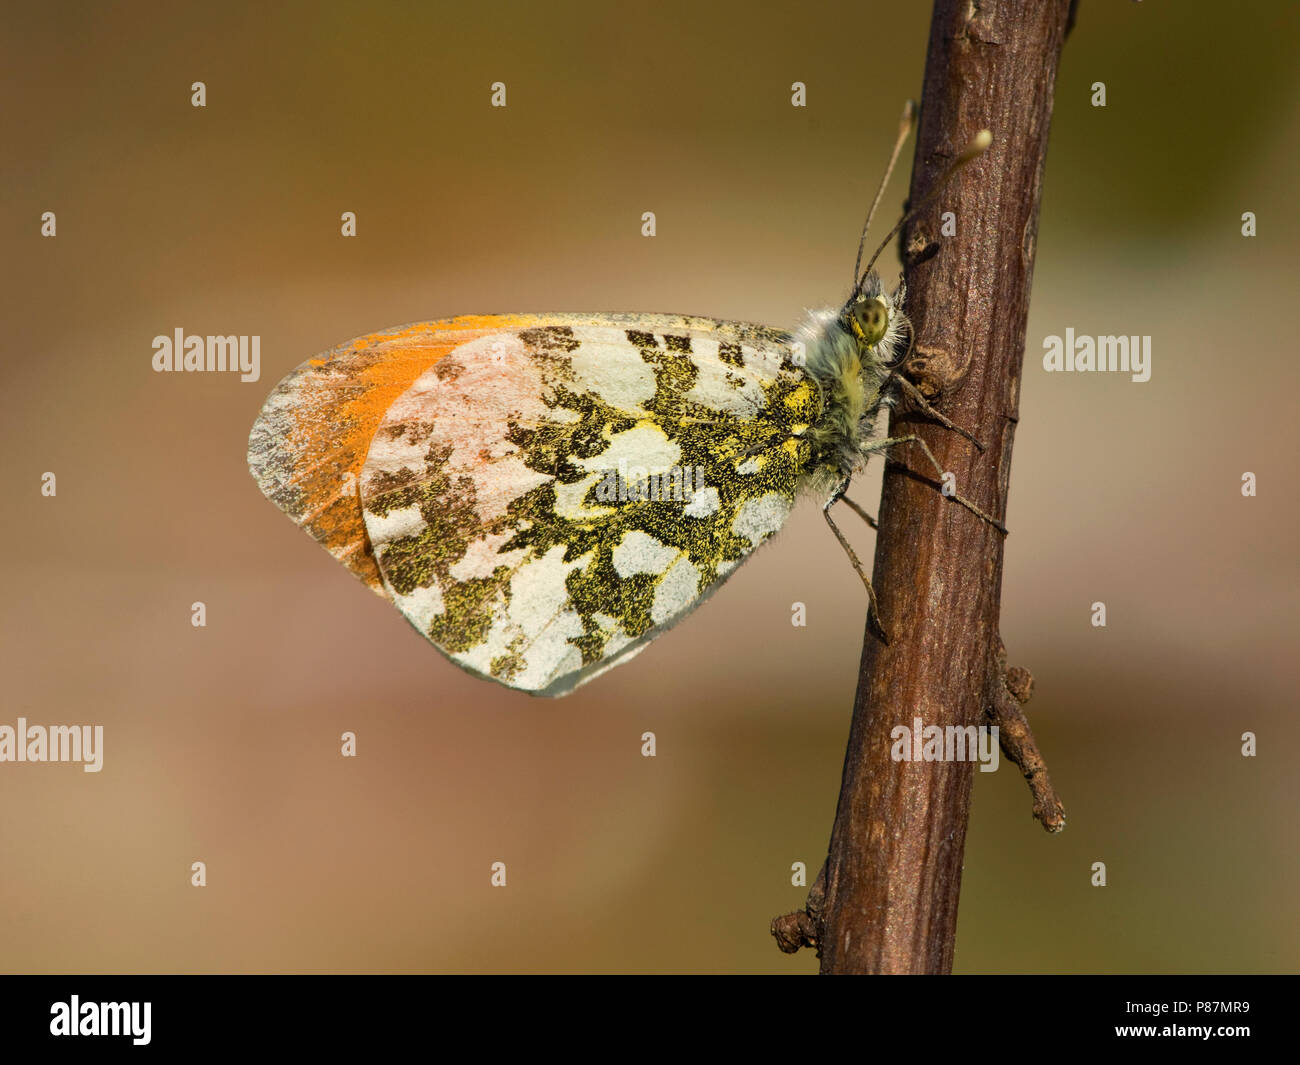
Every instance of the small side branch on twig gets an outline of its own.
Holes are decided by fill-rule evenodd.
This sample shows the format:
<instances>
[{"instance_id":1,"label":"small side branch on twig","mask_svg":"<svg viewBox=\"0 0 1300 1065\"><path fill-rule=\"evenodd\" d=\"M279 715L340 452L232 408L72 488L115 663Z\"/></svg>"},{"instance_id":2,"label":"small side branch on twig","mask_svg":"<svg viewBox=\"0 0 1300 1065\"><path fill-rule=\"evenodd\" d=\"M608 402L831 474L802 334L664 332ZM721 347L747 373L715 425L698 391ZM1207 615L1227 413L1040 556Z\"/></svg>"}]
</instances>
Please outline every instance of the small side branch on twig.
<instances>
[{"instance_id":1,"label":"small side branch on twig","mask_svg":"<svg viewBox=\"0 0 1300 1065\"><path fill-rule=\"evenodd\" d=\"M804 947L813 947L820 954L819 944L822 932L822 911L824 902L826 868L824 863L809 893L804 909L774 918L769 929L776 940L779 948L785 953L794 953Z\"/></svg>"},{"instance_id":2,"label":"small side branch on twig","mask_svg":"<svg viewBox=\"0 0 1300 1065\"><path fill-rule=\"evenodd\" d=\"M1031 696L1034 682L1029 671L1021 667L1006 667L1006 649L999 640L998 671L994 681L987 713L999 730L999 738L1002 751L1020 769L1028 784L1033 798L1033 815L1049 833L1060 832L1066 824L1063 807L1052 785L1045 762L1040 753L1028 722L1021 708Z\"/></svg>"}]
</instances>

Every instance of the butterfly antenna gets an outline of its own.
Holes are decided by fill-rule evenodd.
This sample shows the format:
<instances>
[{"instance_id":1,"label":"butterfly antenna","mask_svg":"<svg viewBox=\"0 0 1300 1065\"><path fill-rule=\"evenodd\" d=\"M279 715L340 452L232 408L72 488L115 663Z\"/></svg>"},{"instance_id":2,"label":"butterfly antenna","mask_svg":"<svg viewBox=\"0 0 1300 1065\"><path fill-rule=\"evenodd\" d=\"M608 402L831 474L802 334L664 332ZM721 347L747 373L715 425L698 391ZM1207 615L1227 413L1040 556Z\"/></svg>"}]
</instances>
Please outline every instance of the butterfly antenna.
<instances>
[{"instance_id":1,"label":"butterfly antenna","mask_svg":"<svg viewBox=\"0 0 1300 1065\"><path fill-rule=\"evenodd\" d=\"M877 259L906 223L935 198L959 169L981 155L992 144L992 136L990 130L984 129L979 132L968 145L944 171L927 194L914 206L907 210L888 234L872 256L865 269L855 282L855 291L859 289Z\"/></svg>"},{"instance_id":2,"label":"butterfly antenna","mask_svg":"<svg viewBox=\"0 0 1300 1065\"><path fill-rule=\"evenodd\" d=\"M866 238L875 213L883 196L904 143L915 125L916 105L909 99L905 104L900 122L898 136L886 169L868 213L861 235L852 277L857 280Z\"/></svg>"}]
</instances>

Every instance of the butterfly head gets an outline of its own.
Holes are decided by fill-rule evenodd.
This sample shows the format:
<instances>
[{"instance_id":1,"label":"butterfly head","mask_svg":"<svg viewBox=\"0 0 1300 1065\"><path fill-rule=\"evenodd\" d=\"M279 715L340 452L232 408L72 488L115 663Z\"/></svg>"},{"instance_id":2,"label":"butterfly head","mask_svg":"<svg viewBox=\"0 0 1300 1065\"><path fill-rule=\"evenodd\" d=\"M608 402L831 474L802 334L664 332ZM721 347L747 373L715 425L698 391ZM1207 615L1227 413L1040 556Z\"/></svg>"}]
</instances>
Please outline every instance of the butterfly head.
<instances>
[{"instance_id":1,"label":"butterfly head","mask_svg":"<svg viewBox=\"0 0 1300 1065\"><path fill-rule=\"evenodd\" d=\"M845 323L860 346L873 350L883 340L888 330L892 309L891 304L881 295L871 296L859 295L846 306Z\"/></svg>"},{"instance_id":2,"label":"butterfly head","mask_svg":"<svg viewBox=\"0 0 1300 1065\"><path fill-rule=\"evenodd\" d=\"M853 339L857 347L859 359L865 368L892 370L902 363L910 344L910 326L902 309L903 291L902 286L892 295L884 291L877 276L872 272L865 280L865 284L856 289L841 311L839 324Z\"/></svg>"}]
</instances>

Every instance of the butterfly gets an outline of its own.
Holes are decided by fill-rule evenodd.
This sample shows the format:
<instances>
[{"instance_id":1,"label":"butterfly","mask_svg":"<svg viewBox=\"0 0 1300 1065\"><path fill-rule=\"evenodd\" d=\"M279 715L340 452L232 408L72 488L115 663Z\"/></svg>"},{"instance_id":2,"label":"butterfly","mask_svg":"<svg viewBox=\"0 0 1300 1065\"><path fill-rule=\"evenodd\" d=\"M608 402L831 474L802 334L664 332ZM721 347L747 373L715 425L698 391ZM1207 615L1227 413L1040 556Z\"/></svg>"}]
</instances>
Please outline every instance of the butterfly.
<instances>
[{"instance_id":1,"label":"butterfly","mask_svg":"<svg viewBox=\"0 0 1300 1065\"><path fill-rule=\"evenodd\" d=\"M901 283L889 293L871 266L858 273L867 229L912 121L910 106L859 244L852 293L839 307L815 311L796 333L754 324L663 314L508 314L458 317L397 327L354 339L298 366L273 389L250 432L247 463L263 493L461 668L531 694L558 697L630 658L710 596L741 563L780 529L801 493L820 494L825 519L864 582L873 626L884 639L869 578L830 513L841 498L874 527L875 521L844 493L869 456L914 441L941 477L943 472L919 437L875 438L879 413L903 399L964 436L898 371L914 345ZM988 146L987 131L955 161L941 181ZM959 495L952 499L1001 527Z\"/></svg>"}]
</instances>

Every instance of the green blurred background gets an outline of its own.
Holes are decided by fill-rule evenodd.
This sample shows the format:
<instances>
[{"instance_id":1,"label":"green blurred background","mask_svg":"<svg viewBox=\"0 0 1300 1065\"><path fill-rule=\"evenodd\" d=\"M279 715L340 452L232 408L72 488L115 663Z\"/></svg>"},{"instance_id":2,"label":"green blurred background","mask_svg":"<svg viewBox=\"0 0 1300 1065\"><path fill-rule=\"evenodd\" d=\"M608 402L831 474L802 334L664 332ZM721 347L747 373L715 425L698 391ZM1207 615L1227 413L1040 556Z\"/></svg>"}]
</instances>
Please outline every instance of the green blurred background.
<instances>
[{"instance_id":1,"label":"green blurred background","mask_svg":"<svg viewBox=\"0 0 1300 1065\"><path fill-rule=\"evenodd\" d=\"M704 608L629 664L557 702L537 701L470 678L450 665L262 498L244 466L247 430L273 383L303 359L355 335L411 320L506 310L663 310L792 326L804 309L843 298L859 226L906 97L919 93L930 14L925 3L655 4L9 5L0 52L5 320L2 385L4 722L104 724L105 769L0 764L0 966L7 971L816 971L815 957L777 952L767 922L802 903L790 863L819 868L834 812L864 622L862 593L812 502ZM1012 659L1038 678L1030 715L1070 819L1056 838L1031 822L1029 794L1012 766L976 778L955 958L958 972L1296 971L1300 963L1296 724L1295 395L1296 170L1300 137L1295 4L1084 1L1058 77L1011 494L1002 629ZM262 335L262 381L151 372L151 337L176 329ZM1153 379L1043 373L1042 337L1065 331L1153 335ZM881 213L895 215L907 185L905 164ZM359 758L339 757L342 730L358 732ZM495 860L508 862L508 888L488 886ZM489 85L507 83L508 108L489 107ZM358 237L339 236L339 214L357 212ZM192 861L206 861L209 887L189 886ZM658 757L639 756L642 731L658 734ZM791 82L807 83L808 107L790 107ZM1241 498L1242 472L1258 474L1259 497ZM45 210L57 212L58 238L38 235ZM1107 602L1108 628L1089 625L1094 600ZM1259 734L1259 757L1240 756L1245 730ZM1240 236L1242 211L1257 213L1259 236ZM791 602L807 603L808 627L790 626ZM1107 862L1109 886L1090 886L1092 862ZM190 626L192 601L207 603L208 627ZM1108 107L1090 107L1092 82L1106 82ZM193 81L207 83L207 108L189 105ZM638 235L645 210L659 219L654 240ZM57 472L57 498L38 492L45 470ZM877 497L878 467L857 494Z\"/></svg>"}]
</instances>

